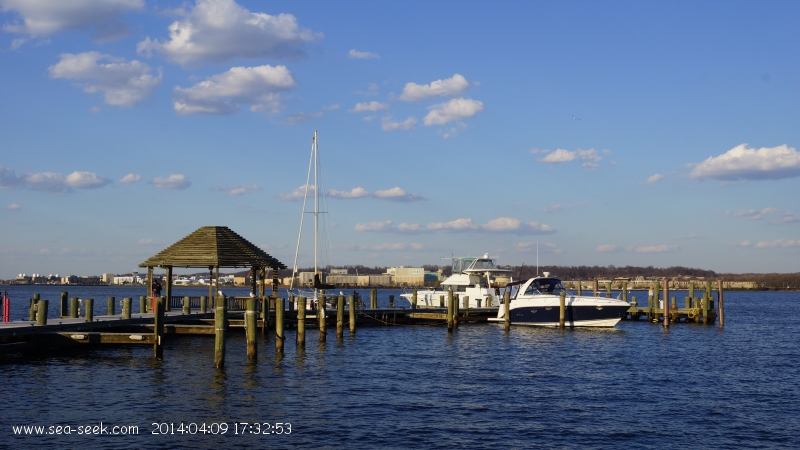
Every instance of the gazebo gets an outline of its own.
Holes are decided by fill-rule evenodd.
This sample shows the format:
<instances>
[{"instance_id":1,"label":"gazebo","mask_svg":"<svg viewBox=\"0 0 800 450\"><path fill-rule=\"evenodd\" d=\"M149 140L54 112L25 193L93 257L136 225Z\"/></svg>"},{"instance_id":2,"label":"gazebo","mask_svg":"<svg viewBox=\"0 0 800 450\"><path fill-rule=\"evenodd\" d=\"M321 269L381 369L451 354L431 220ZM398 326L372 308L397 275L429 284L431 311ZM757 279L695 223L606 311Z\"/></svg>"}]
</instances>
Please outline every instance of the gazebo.
<instances>
[{"instance_id":1,"label":"gazebo","mask_svg":"<svg viewBox=\"0 0 800 450\"><path fill-rule=\"evenodd\" d=\"M147 268L147 286L148 298L152 298L153 272L154 267L164 268L166 272L165 295L169 304L172 293L172 272L174 267L186 267L209 268L209 297L213 298L219 290L219 272L221 267L230 268L249 267L251 271L252 294L257 295L256 289L260 276L261 288L260 297L264 295L264 279L267 266L272 269L272 296L277 296L278 279L277 274L278 269L286 269L285 265L227 227L217 226L204 226L138 265ZM216 267L216 276L213 275Z\"/></svg>"}]
</instances>

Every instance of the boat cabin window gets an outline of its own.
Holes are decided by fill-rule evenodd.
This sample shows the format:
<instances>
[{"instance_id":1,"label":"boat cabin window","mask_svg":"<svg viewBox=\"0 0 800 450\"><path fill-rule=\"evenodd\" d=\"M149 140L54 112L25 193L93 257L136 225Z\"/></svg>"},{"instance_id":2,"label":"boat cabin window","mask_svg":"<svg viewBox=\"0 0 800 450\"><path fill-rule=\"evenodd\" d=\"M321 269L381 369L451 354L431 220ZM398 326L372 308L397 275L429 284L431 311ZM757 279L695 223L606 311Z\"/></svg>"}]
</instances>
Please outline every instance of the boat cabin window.
<instances>
[{"instance_id":1,"label":"boat cabin window","mask_svg":"<svg viewBox=\"0 0 800 450\"><path fill-rule=\"evenodd\" d=\"M525 291L525 295L548 294L559 294L561 292L566 290L558 279L540 279L532 282Z\"/></svg>"}]
</instances>

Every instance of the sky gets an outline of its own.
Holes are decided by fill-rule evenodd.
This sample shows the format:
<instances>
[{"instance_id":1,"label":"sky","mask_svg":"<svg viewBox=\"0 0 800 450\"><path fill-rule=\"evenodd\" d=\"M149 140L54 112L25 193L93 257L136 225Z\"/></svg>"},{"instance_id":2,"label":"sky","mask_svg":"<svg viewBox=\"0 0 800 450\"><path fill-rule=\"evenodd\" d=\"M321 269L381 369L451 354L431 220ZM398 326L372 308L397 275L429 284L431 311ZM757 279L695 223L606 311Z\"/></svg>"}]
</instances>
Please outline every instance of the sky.
<instances>
[{"instance_id":1,"label":"sky","mask_svg":"<svg viewBox=\"0 0 800 450\"><path fill-rule=\"evenodd\" d=\"M322 262L333 265L406 266L450 263L442 257L490 254L501 264L536 264L556 265L683 266L726 272L800 272L800 35L798 2L454 1L308 1L0 0L0 279L27 273L74 275L131 272L139 263L202 226L227 226L288 265L293 264L301 215L306 219L298 265L312 265L311 215L301 212L313 133L317 130L324 200Z\"/></svg>"}]
</instances>

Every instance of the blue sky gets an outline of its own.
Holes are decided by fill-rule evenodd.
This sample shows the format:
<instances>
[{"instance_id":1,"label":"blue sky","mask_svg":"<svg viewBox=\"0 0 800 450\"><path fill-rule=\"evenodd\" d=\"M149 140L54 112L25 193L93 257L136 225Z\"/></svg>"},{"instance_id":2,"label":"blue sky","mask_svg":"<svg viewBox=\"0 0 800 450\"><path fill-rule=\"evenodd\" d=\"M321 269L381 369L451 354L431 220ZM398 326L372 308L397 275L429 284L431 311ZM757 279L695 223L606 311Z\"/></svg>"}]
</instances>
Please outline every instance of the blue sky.
<instances>
[{"instance_id":1,"label":"blue sky","mask_svg":"<svg viewBox=\"0 0 800 450\"><path fill-rule=\"evenodd\" d=\"M800 35L798 2L308 2L99 0L63 2L0 0L0 128L0 279L24 273L84 274L133 271L138 263L202 225L226 225L288 264L292 263L301 210L294 191L304 185L313 130L318 130L327 205L328 264L400 265L438 264L440 256L490 253L506 264L535 264L537 241L541 264L690 266L726 272L800 272L800 185ZM300 264L310 263L310 245L304 241Z\"/></svg>"}]
</instances>

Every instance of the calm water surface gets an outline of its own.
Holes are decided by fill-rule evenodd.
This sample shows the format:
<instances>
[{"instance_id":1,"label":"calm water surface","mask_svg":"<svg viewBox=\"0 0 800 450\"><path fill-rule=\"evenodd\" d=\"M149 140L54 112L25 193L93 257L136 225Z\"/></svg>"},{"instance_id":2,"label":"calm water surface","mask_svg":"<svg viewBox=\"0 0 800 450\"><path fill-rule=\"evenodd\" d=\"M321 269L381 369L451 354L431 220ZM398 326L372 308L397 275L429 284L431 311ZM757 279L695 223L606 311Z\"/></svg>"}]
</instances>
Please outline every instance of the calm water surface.
<instances>
[{"instance_id":1,"label":"calm water surface","mask_svg":"<svg viewBox=\"0 0 800 450\"><path fill-rule=\"evenodd\" d=\"M726 328L681 323L664 332L661 326L645 322L621 322L614 330L560 330L514 327L508 335L497 325L463 325L450 336L442 326L364 327L337 343L334 330L329 330L327 345L318 344L317 331L310 326L305 353L295 350L293 329L288 332L285 356L275 356L274 337L259 341L259 361L248 364L243 334L233 332L228 343L225 370L214 370L212 336L174 337L166 341L163 361L153 360L151 347L85 349L34 356L0 356L0 447L18 448L48 445L108 448L221 448L235 445L277 448L532 448L800 448L800 414L797 381L800 358L800 293L730 293L726 295ZM123 436L16 436L11 425L93 425L102 422L106 425L139 425L139 434ZM151 434L153 423L229 423L226 435ZM14 318L26 318L28 299L34 291L51 300L51 316L55 317L60 287L8 287L14 306ZM94 297L97 315L104 313L107 295L138 297L143 289L89 288L70 291L70 296ZM234 435L236 422L291 423L290 435ZM380 291L380 305L388 304L388 294L399 295L400 291ZM203 290L179 289L175 295L203 295Z\"/></svg>"}]
</instances>

